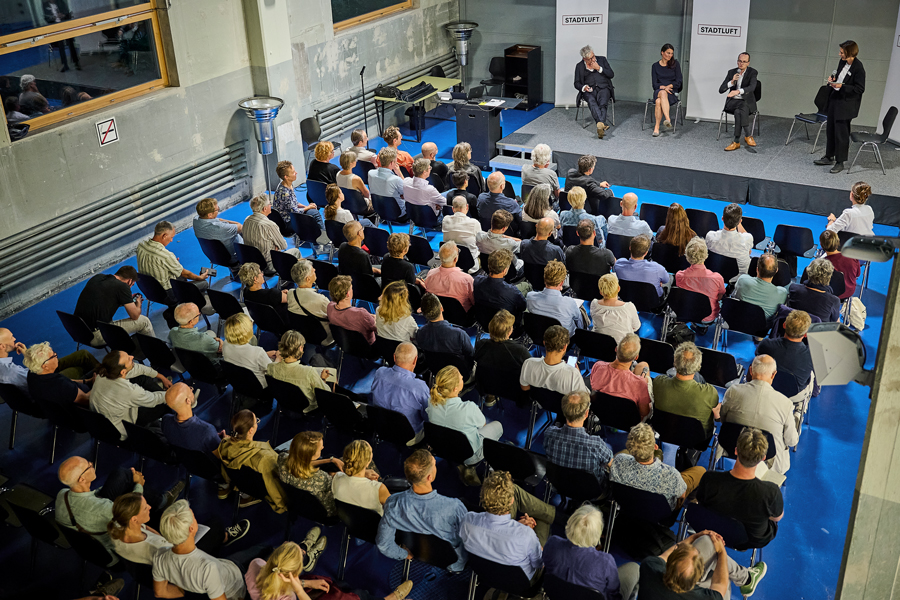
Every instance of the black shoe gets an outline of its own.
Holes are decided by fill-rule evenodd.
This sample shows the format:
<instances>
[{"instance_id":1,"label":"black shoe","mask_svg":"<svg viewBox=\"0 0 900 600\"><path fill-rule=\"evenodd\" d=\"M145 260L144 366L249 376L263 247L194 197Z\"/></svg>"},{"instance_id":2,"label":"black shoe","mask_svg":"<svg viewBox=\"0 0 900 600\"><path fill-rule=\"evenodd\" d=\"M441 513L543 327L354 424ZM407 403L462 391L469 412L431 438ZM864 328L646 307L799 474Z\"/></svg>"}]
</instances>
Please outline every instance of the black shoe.
<instances>
[{"instance_id":1,"label":"black shoe","mask_svg":"<svg viewBox=\"0 0 900 600\"><path fill-rule=\"evenodd\" d=\"M832 168L829 172L833 174L841 173L844 169L844 163L842 162L837 162Z\"/></svg>"},{"instance_id":2,"label":"black shoe","mask_svg":"<svg viewBox=\"0 0 900 600\"><path fill-rule=\"evenodd\" d=\"M820 166L826 166L834 164L834 159L831 157L824 156L819 159L814 161L814 164Z\"/></svg>"},{"instance_id":3,"label":"black shoe","mask_svg":"<svg viewBox=\"0 0 900 600\"><path fill-rule=\"evenodd\" d=\"M63 68L59 71L62 73L69 71L69 67L66 65L67 66L63 66Z\"/></svg>"}]
</instances>

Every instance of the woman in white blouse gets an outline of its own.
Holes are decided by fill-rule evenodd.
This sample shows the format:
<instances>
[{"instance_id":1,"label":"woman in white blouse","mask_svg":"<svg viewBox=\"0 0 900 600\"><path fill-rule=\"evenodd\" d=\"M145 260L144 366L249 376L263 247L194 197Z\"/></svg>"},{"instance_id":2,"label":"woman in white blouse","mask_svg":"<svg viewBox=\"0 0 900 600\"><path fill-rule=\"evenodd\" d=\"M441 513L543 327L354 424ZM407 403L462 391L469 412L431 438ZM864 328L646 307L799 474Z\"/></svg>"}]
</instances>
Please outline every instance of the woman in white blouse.
<instances>
[{"instance_id":1,"label":"woman in white blouse","mask_svg":"<svg viewBox=\"0 0 900 600\"><path fill-rule=\"evenodd\" d=\"M326 199L327 205L324 211L324 216L325 220L333 220L343 224L347 223L354 220L352 213L348 210L341 208L341 204L344 199L343 193L337 184L329 184L326 188Z\"/></svg>"},{"instance_id":2,"label":"woman in white blouse","mask_svg":"<svg viewBox=\"0 0 900 600\"><path fill-rule=\"evenodd\" d=\"M851 207L844 210L840 216L836 218L833 214L829 214L827 229L835 232L846 231L860 235L873 235L874 212L872 208L866 204L867 200L872 193L871 186L861 181L854 184L851 189L850 196Z\"/></svg>"},{"instance_id":3,"label":"woman in white blouse","mask_svg":"<svg viewBox=\"0 0 900 600\"><path fill-rule=\"evenodd\" d=\"M253 338L253 321L244 313L238 313L228 318L225 323L225 340L223 344L223 357L225 361L251 370L264 388L268 385L265 378L267 367L275 359L276 351L267 352L262 348L250 343Z\"/></svg>"},{"instance_id":4,"label":"woman in white blouse","mask_svg":"<svg viewBox=\"0 0 900 600\"><path fill-rule=\"evenodd\" d=\"M379 481L378 473L369 467L373 457L373 452L369 443L364 440L355 440L346 446L343 453L343 472L336 473L332 481L332 491L335 500L372 510L383 516L383 506L390 494L388 488Z\"/></svg>"},{"instance_id":5,"label":"woman in white blouse","mask_svg":"<svg viewBox=\"0 0 900 600\"><path fill-rule=\"evenodd\" d=\"M341 154L339 161L342 169L336 176L336 181L338 186L349 189L354 189L360 192L365 199L370 199L370 193L368 189L360 176L356 175L352 170L357 165L357 156L355 152L347 151Z\"/></svg>"},{"instance_id":6,"label":"woman in white blouse","mask_svg":"<svg viewBox=\"0 0 900 600\"><path fill-rule=\"evenodd\" d=\"M376 314L376 334L383 338L400 342L414 341L419 327L411 315L412 313L406 283L402 281L395 281L386 286L383 291Z\"/></svg>"},{"instance_id":7,"label":"woman in white blouse","mask_svg":"<svg viewBox=\"0 0 900 600\"><path fill-rule=\"evenodd\" d=\"M641 324L635 305L630 302L624 302L618 299L620 288L617 276L613 274L606 274L599 279L598 287L603 299L594 299L590 306L593 323L593 331L613 337L618 344L626 334L639 331Z\"/></svg>"}]
</instances>

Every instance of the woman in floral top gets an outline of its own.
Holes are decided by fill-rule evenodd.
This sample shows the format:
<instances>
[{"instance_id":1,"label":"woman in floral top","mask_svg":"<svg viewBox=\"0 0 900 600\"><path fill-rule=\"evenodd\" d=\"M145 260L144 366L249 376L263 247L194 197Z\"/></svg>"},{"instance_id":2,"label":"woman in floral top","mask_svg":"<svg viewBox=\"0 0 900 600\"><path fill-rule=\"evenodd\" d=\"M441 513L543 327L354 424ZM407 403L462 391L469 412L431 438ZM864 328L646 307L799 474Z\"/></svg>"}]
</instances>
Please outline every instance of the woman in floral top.
<instances>
[{"instance_id":1,"label":"woman in floral top","mask_svg":"<svg viewBox=\"0 0 900 600\"><path fill-rule=\"evenodd\" d=\"M319 459L324 445L322 433L311 431L298 433L292 440L289 452L280 454L277 463L277 472L282 482L313 494L324 506L329 516L333 516L336 512L332 488L332 474L318 469L319 465L333 463L342 471L344 466L341 460L333 457L329 459Z\"/></svg>"}]
</instances>

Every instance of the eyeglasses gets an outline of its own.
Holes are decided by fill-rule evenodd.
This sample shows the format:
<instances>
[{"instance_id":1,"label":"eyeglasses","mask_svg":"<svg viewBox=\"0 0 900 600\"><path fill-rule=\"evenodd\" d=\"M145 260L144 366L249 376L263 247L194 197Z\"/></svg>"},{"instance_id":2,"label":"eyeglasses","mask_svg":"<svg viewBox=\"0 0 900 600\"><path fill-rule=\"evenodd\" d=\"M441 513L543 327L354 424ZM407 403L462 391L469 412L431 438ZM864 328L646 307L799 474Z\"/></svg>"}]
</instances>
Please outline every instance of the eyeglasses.
<instances>
[{"instance_id":1,"label":"eyeglasses","mask_svg":"<svg viewBox=\"0 0 900 600\"><path fill-rule=\"evenodd\" d=\"M57 353L53 353L51 356L42 363L42 366L51 360L58 357L58 355Z\"/></svg>"},{"instance_id":2,"label":"eyeglasses","mask_svg":"<svg viewBox=\"0 0 900 600\"><path fill-rule=\"evenodd\" d=\"M89 461L88 464L87 468L81 473L78 479L82 479L80 478L83 477L86 472L94 467L94 463Z\"/></svg>"}]
</instances>

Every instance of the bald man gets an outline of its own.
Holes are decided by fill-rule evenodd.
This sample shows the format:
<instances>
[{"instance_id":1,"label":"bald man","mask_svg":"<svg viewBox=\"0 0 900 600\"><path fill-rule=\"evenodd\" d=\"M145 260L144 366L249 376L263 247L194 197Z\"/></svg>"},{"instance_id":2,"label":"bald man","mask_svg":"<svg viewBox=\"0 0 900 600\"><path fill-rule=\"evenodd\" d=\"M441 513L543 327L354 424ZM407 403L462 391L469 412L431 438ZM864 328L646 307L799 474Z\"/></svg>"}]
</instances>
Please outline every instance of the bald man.
<instances>
[{"instance_id":1,"label":"bald man","mask_svg":"<svg viewBox=\"0 0 900 600\"><path fill-rule=\"evenodd\" d=\"M513 222L510 227L510 235L516 235L519 231L519 226L521 222L521 207L515 199L507 197L503 193L506 181L503 173L497 171L489 175L486 183L488 190L478 196L477 207L478 218L484 230L490 230L491 219L496 210L504 209L513 216Z\"/></svg>"},{"instance_id":2,"label":"bald man","mask_svg":"<svg viewBox=\"0 0 900 600\"><path fill-rule=\"evenodd\" d=\"M412 343L405 342L398 345L394 353L394 367L383 366L376 371L372 383L371 392L373 405L401 412L407 417L416 435L406 444L411 446L421 441L424 435L424 423L427 419L426 409L428 405L430 392L427 384L414 374L418 356L417 349Z\"/></svg>"},{"instance_id":3,"label":"bald man","mask_svg":"<svg viewBox=\"0 0 900 600\"><path fill-rule=\"evenodd\" d=\"M458 258L460 249L454 241L447 241L441 247L439 252L441 267L429 270L423 284L427 291L437 296L454 298L459 301L464 310L468 311L474 304L474 281L472 277L457 267Z\"/></svg>"},{"instance_id":4,"label":"bald man","mask_svg":"<svg viewBox=\"0 0 900 600\"><path fill-rule=\"evenodd\" d=\"M621 235L629 237L633 237L641 234L645 234L652 237L653 233L648 223L640 219L636 214L638 202L638 198L636 194L629 192L624 195L620 203L621 211L621 215L610 215L608 222L608 234Z\"/></svg>"},{"instance_id":5,"label":"bald man","mask_svg":"<svg viewBox=\"0 0 900 600\"><path fill-rule=\"evenodd\" d=\"M555 229L555 224L553 220L545 217L536 223L536 234L534 238L530 240L523 240L521 244L519 256L526 264L535 264L543 267L549 262L556 259L565 265L565 254L562 248L549 241L549 237Z\"/></svg>"},{"instance_id":6,"label":"bald man","mask_svg":"<svg viewBox=\"0 0 900 600\"><path fill-rule=\"evenodd\" d=\"M337 252L339 274L352 276L357 275L381 276L380 268L372 267L369 254L362 248L365 236L362 224L354 220L344 224L342 231L344 236L347 241L341 244Z\"/></svg>"},{"instance_id":7,"label":"bald man","mask_svg":"<svg viewBox=\"0 0 900 600\"><path fill-rule=\"evenodd\" d=\"M439 192L445 192L449 187L449 169L447 165L441 161L437 160L438 148L436 144L432 142L426 142L422 145L421 154L415 158L424 158L430 160L431 173L438 176L430 180Z\"/></svg>"}]
</instances>

